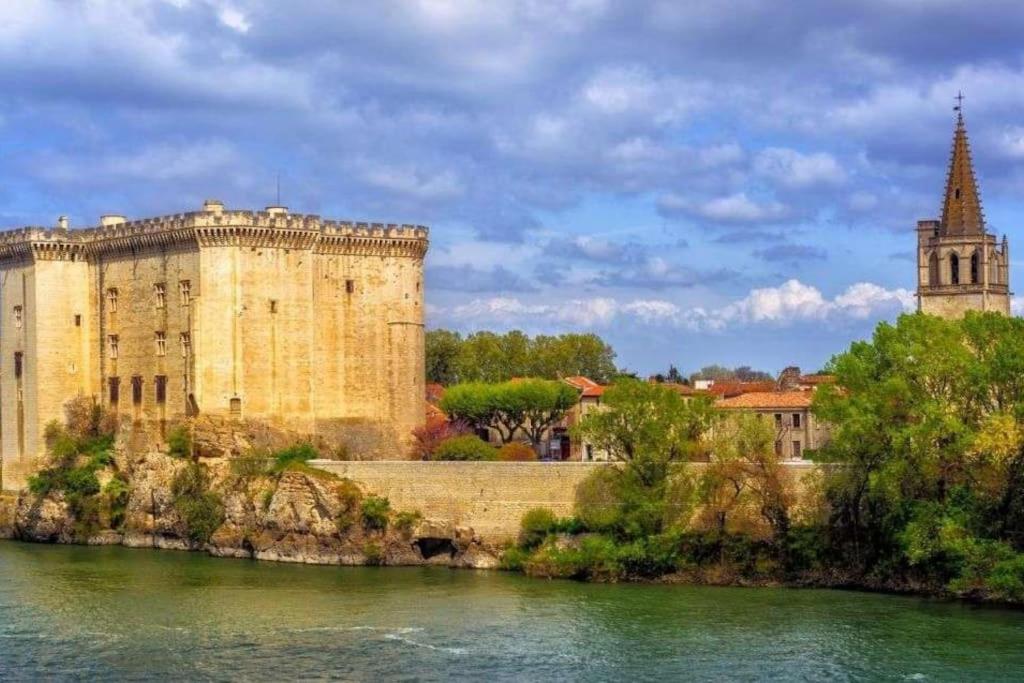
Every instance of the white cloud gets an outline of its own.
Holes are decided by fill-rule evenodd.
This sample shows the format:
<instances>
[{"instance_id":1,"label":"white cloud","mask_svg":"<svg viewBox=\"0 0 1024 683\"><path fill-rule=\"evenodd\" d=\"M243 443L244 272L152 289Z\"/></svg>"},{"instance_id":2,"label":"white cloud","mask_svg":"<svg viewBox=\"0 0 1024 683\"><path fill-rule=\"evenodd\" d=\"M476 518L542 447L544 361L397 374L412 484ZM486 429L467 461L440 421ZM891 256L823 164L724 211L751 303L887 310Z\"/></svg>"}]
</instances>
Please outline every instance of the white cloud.
<instances>
[{"instance_id":1,"label":"white cloud","mask_svg":"<svg viewBox=\"0 0 1024 683\"><path fill-rule=\"evenodd\" d=\"M820 185L839 185L846 181L846 173L833 156L826 153L803 154L795 150L785 148L773 147L762 150L755 159L753 166L755 173L787 188L800 189Z\"/></svg>"},{"instance_id":2,"label":"white cloud","mask_svg":"<svg viewBox=\"0 0 1024 683\"><path fill-rule=\"evenodd\" d=\"M500 297L475 300L448 310L438 309L437 314L461 323L546 326L564 324L600 327L631 319L650 325L664 325L697 331L714 332L736 327L765 324L783 326L809 322L832 323L890 317L901 312L912 312L916 306L915 294L903 288L890 290L872 283L855 283L833 298L827 298L815 287L793 279L775 287L758 288L750 291L747 296L715 309L700 307L685 309L670 301L659 299L639 299L623 302L604 297L538 304L525 303L516 298ZM1014 300L1015 310L1024 308L1024 300Z\"/></svg>"},{"instance_id":3,"label":"white cloud","mask_svg":"<svg viewBox=\"0 0 1024 683\"><path fill-rule=\"evenodd\" d=\"M247 17L242 11L235 7L230 5L224 5L218 11L217 15L220 22L225 26L239 33L244 34L250 30L251 25Z\"/></svg>"},{"instance_id":4,"label":"white cloud","mask_svg":"<svg viewBox=\"0 0 1024 683\"><path fill-rule=\"evenodd\" d=\"M659 199L659 209L670 213L684 212L709 220L722 223L753 223L777 221L786 217L790 211L784 205L773 200L759 202L752 199L743 191L733 194L719 197L702 202L696 202L675 194L668 194Z\"/></svg>"},{"instance_id":5,"label":"white cloud","mask_svg":"<svg viewBox=\"0 0 1024 683\"><path fill-rule=\"evenodd\" d=\"M391 166L371 164L366 166L361 174L362 179L371 186L398 194L426 201L450 199L463 195L464 187L457 175L449 170L433 173L410 166Z\"/></svg>"}]
</instances>

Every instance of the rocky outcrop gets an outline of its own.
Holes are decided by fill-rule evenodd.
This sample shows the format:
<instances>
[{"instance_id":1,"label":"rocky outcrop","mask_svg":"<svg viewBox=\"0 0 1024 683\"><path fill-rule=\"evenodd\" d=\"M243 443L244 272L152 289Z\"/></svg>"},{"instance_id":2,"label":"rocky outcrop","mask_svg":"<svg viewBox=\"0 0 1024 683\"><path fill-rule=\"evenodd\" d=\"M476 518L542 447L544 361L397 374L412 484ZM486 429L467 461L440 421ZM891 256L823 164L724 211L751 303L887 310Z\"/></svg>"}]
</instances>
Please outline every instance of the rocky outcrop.
<instances>
[{"instance_id":1,"label":"rocky outcrop","mask_svg":"<svg viewBox=\"0 0 1024 683\"><path fill-rule=\"evenodd\" d=\"M140 454L138 442L119 441L113 463L96 475L102 484L118 476L127 481L128 493L119 527L82 530L62 492L56 491L40 497L24 491L12 507L11 536L34 542L107 544L205 551L216 556L316 564L349 565L411 565L434 564L454 567L497 568L499 552L481 542L472 529L434 520L424 520L408 511L403 515L391 511L383 518L368 519L361 508L366 496L354 482L298 464L273 475L262 468L246 472L229 458L202 458L201 465L223 509L223 521L203 544L192 540L174 498L173 481L191 462L151 449Z\"/></svg>"}]
</instances>

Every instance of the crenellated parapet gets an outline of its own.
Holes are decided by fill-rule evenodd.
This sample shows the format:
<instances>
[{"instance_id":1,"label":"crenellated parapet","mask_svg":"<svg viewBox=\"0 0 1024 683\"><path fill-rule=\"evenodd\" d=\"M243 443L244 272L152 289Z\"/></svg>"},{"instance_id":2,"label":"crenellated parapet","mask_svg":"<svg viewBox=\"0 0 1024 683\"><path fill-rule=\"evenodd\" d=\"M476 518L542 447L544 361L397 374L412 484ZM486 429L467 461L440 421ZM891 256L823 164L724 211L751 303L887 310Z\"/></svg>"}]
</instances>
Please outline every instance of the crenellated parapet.
<instances>
[{"instance_id":1,"label":"crenellated parapet","mask_svg":"<svg viewBox=\"0 0 1024 683\"><path fill-rule=\"evenodd\" d=\"M288 213L286 209L275 207L266 211L227 211L218 202L208 202L205 210L130 221L115 217L104 217L102 226L77 230L33 227L0 232L0 261L23 259L62 259L73 260L111 253L136 252L179 246L187 248L241 246L314 250L319 253L366 255L389 255L422 259L428 247L429 229L416 225L357 222L323 219L319 216Z\"/></svg>"}]
</instances>

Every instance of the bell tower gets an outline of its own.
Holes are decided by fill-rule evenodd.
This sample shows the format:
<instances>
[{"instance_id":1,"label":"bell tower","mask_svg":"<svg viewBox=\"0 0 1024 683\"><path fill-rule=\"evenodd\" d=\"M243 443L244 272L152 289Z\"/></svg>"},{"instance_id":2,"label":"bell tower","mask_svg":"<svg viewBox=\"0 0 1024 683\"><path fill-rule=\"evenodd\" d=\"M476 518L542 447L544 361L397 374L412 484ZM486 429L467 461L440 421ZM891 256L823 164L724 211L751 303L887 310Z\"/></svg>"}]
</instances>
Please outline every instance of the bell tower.
<instances>
[{"instance_id":1,"label":"bell tower","mask_svg":"<svg viewBox=\"0 0 1024 683\"><path fill-rule=\"evenodd\" d=\"M917 255L918 274L917 293L919 311L948 318L962 317L968 310L989 311L1010 315L1009 268L1008 244L1005 235L1000 244L995 236L986 231L979 190L973 169L968 138L961 107L962 96L958 95L957 118L941 216L939 220L920 220L917 225L918 246Z\"/></svg>"}]
</instances>

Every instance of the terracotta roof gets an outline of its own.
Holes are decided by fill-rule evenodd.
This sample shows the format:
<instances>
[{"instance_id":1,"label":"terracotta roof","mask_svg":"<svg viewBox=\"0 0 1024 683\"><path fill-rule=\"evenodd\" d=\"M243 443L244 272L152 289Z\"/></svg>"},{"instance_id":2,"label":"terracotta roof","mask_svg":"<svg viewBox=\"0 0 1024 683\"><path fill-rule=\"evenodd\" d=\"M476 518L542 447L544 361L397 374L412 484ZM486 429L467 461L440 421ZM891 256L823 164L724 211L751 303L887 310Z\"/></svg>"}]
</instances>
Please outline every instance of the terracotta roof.
<instances>
[{"instance_id":1,"label":"terracotta roof","mask_svg":"<svg viewBox=\"0 0 1024 683\"><path fill-rule=\"evenodd\" d=\"M753 392L719 400L715 404L718 408L729 409L775 409L808 408L811 404L813 397L812 392L790 391L769 391L765 392Z\"/></svg>"},{"instance_id":2,"label":"terracotta roof","mask_svg":"<svg viewBox=\"0 0 1024 683\"><path fill-rule=\"evenodd\" d=\"M563 381L575 388L581 391L581 397L599 397L604 393L607 387L599 384L588 378L582 376L564 377Z\"/></svg>"}]
</instances>

